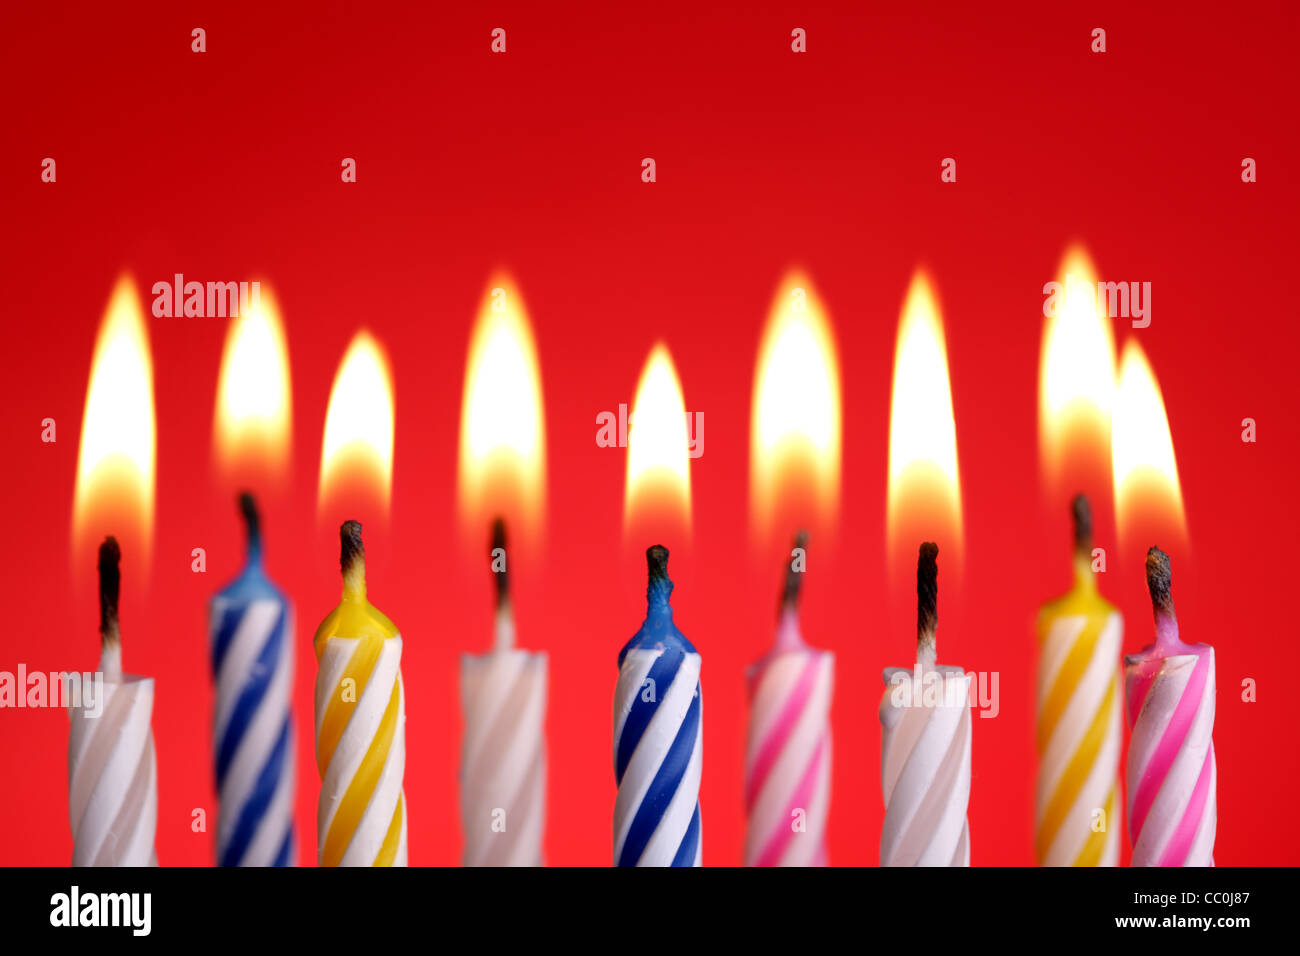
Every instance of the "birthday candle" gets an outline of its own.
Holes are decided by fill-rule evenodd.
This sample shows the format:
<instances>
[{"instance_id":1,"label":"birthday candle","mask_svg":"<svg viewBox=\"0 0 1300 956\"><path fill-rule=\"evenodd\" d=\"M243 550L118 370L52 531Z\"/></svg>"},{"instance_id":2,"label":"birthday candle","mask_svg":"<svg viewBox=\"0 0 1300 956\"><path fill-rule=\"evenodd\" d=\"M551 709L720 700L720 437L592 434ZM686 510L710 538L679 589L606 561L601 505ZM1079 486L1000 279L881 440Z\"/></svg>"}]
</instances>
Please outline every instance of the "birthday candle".
<instances>
[{"instance_id":1,"label":"birthday candle","mask_svg":"<svg viewBox=\"0 0 1300 956\"><path fill-rule=\"evenodd\" d=\"M746 765L746 801L748 820L745 856L746 866L772 866L827 865L825 834L830 797L831 731L829 718L834 672L834 654L807 646L799 628L798 600L803 571L792 564L788 572L775 644L771 651L751 668L749 676L751 707ZM795 549L803 549L807 537L801 533L795 540Z\"/></svg>"},{"instance_id":2,"label":"birthday candle","mask_svg":"<svg viewBox=\"0 0 1300 956\"><path fill-rule=\"evenodd\" d=\"M318 810L318 858L320 866L407 866L407 825L403 787L405 756L404 727L404 691L400 668L402 638L396 626L366 599L364 551L359 521L345 521L340 529L343 594L339 605L321 622L313 641L319 667L315 692L317 765L322 781Z\"/></svg>"},{"instance_id":3,"label":"birthday candle","mask_svg":"<svg viewBox=\"0 0 1300 956\"><path fill-rule=\"evenodd\" d=\"M1074 587L1069 593L1043 606L1036 624L1040 647L1037 744L1040 764L1037 787L1036 852L1040 866L1113 866L1118 864L1121 826L1118 814L1117 789L1121 743L1121 700L1118 663L1123 631L1122 615L1098 593L1096 576L1092 570L1092 517L1085 497L1078 494L1073 503L1075 528Z\"/></svg>"},{"instance_id":4,"label":"birthday candle","mask_svg":"<svg viewBox=\"0 0 1300 956\"><path fill-rule=\"evenodd\" d=\"M621 650L614 705L614 764L618 787L614 816L614 863L618 866L701 866L702 855L701 827L698 793L702 767L702 705L699 681L701 657L673 623L670 600L673 584L667 574L668 549L658 544L646 550L649 573L646 617L641 628Z\"/></svg>"},{"instance_id":5,"label":"birthday candle","mask_svg":"<svg viewBox=\"0 0 1300 956\"><path fill-rule=\"evenodd\" d=\"M294 735L290 718L293 683L293 617L291 605L264 573L259 517L253 497L245 492L238 500L247 527L248 557L241 575L214 597L211 607L211 657L217 692L214 744L219 806L217 833L217 863L223 866L286 866L295 863L292 824L295 771Z\"/></svg>"},{"instance_id":6,"label":"birthday candle","mask_svg":"<svg viewBox=\"0 0 1300 956\"><path fill-rule=\"evenodd\" d=\"M464 724L460 785L461 813L465 834L464 865L541 865L545 815L546 755L544 731L547 685L547 655L514 648L515 630L509 597L505 559L505 526L499 518L493 525L492 556L497 595L494 650L482 655L463 654L461 662L461 701Z\"/></svg>"},{"instance_id":7,"label":"birthday candle","mask_svg":"<svg viewBox=\"0 0 1300 956\"><path fill-rule=\"evenodd\" d=\"M1181 641L1171 595L1170 556L1152 546L1146 558L1147 581L1155 615L1155 642L1125 658L1127 711L1132 730L1127 763L1126 782L1133 866L1214 866L1213 852L1217 823L1217 768L1212 736L1215 713L1215 657L1213 648L1203 643L1188 645Z\"/></svg>"},{"instance_id":8,"label":"birthday candle","mask_svg":"<svg viewBox=\"0 0 1300 956\"><path fill-rule=\"evenodd\" d=\"M158 865L154 845L157 817L156 759L151 724L154 690L153 678L123 674L118 609L120 590L120 548L111 535L101 545L98 558L101 644L102 699L89 706L70 708L69 763L69 813L74 839L73 866L135 866Z\"/></svg>"},{"instance_id":9,"label":"birthday candle","mask_svg":"<svg viewBox=\"0 0 1300 956\"><path fill-rule=\"evenodd\" d=\"M937 585L937 545L927 542L920 546L917 575L918 615L916 668L888 668L883 672L886 687L879 710L882 727L882 783L886 810L880 845L881 866L969 866L970 857L967 812L971 773L971 721L968 700L970 678L961 668L936 665Z\"/></svg>"}]
</instances>

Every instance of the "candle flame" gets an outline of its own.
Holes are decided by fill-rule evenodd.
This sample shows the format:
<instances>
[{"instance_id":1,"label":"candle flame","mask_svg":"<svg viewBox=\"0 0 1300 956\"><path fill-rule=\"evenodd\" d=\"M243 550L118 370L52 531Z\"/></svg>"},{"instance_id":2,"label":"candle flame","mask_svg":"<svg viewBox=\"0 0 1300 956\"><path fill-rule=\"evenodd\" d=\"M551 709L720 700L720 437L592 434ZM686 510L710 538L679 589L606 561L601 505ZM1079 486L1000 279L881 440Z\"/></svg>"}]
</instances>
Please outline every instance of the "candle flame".
<instances>
[{"instance_id":1,"label":"candle flame","mask_svg":"<svg viewBox=\"0 0 1300 956\"><path fill-rule=\"evenodd\" d=\"M493 514L504 514L510 526L538 530L544 510L546 484L545 437L540 369L536 347L522 298L508 277L498 276L493 279L479 312L469 347L462 403L459 464L459 495L461 516L471 534L480 534Z\"/></svg>"},{"instance_id":2,"label":"candle flame","mask_svg":"<svg viewBox=\"0 0 1300 956\"><path fill-rule=\"evenodd\" d=\"M1122 549L1126 554L1155 542L1137 538L1144 535L1173 536L1172 546L1186 546L1186 520L1172 438L1160 387L1141 347L1133 338L1125 344L1121 357L1112 428L1112 455L1116 517ZM1171 541L1158 542L1167 548Z\"/></svg>"},{"instance_id":3,"label":"candle flame","mask_svg":"<svg viewBox=\"0 0 1300 956\"><path fill-rule=\"evenodd\" d=\"M919 541L935 540L947 556L956 556L958 560L945 563L950 569L958 566L962 547L961 498L955 425L942 320L930 283L924 272L918 271L909 288L902 312L897 341L891 402L887 518L887 545L891 567L912 570Z\"/></svg>"},{"instance_id":4,"label":"candle flame","mask_svg":"<svg viewBox=\"0 0 1300 956\"><path fill-rule=\"evenodd\" d=\"M841 453L841 391L836 349L830 325L807 277L795 271L779 286L759 348L752 402L750 481L752 527L761 538L769 534L782 506L805 512L785 521L806 526L811 514L825 531L832 528L838 507Z\"/></svg>"},{"instance_id":5,"label":"candle flame","mask_svg":"<svg viewBox=\"0 0 1300 956\"><path fill-rule=\"evenodd\" d=\"M335 376L329 399L324 429L318 499L318 505L323 516L346 485L361 483L377 496L382 514L387 515L391 490L394 432L394 404L389 364L382 347L367 331L361 331L353 338Z\"/></svg>"},{"instance_id":6,"label":"candle flame","mask_svg":"<svg viewBox=\"0 0 1300 956\"><path fill-rule=\"evenodd\" d=\"M79 564L106 532L129 538L139 550L142 569L149 566L155 487L156 436L151 355L143 310L131 277L123 275L116 283L97 337L88 384L80 440L73 509L73 557Z\"/></svg>"},{"instance_id":7,"label":"candle flame","mask_svg":"<svg viewBox=\"0 0 1300 956\"><path fill-rule=\"evenodd\" d=\"M688 456L689 442L683 393L670 353L664 344L658 343L652 349L640 378L630 416L631 421L627 443L627 466L624 509L624 528L628 530L634 517L642 517L649 512L681 523L689 530L691 518L690 479Z\"/></svg>"},{"instance_id":8,"label":"candle flame","mask_svg":"<svg viewBox=\"0 0 1300 956\"><path fill-rule=\"evenodd\" d=\"M291 451L292 403L287 343L277 304L269 289L263 282L257 304L250 312L232 319L226 337L219 380L214 422L214 453L220 469L229 478L251 467L265 468L274 476L283 476Z\"/></svg>"},{"instance_id":9,"label":"candle flame","mask_svg":"<svg viewBox=\"0 0 1300 956\"><path fill-rule=\"evenodd\" d=\"M1096 272L1085 251L1077 246L1068 250L1061 264L1060 288L1049 301L1054 305L1044 322L1039 375L1039 428L1041 459L1046 485L1055 497L1079 490L1065 485L1066 481L1080 481L1079 462L1070 460L1073 454L1084 462L1104 461L1110 452L1112 407L1115 387L1115 345L1111 322L1104 306L1098 308Z\"/></svg>"}]
</instances>

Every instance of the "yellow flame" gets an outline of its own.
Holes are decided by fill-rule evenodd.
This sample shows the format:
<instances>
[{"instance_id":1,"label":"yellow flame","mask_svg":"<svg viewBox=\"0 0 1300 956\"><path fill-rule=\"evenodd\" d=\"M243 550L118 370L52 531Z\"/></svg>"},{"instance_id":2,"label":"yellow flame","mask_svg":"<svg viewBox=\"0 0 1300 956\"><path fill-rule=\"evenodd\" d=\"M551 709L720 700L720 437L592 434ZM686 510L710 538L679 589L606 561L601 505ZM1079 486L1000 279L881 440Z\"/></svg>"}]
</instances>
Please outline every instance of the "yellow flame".
<instances>
[{"instance_id":1,"label":"yellow flame","mask_svg":"<svg viewBox=\"0 0 1300 956\"><path fill-rule=\"evenodd\" d=\"M341 482L366 476L379 495L383 509L387 511L391 489L394 434L394 406L391 376L387 359L382 347L368 332L362 331L353 338L336 374L330 394L324 429L318 502L323 508Z\"/></svg>"},{"instance_id":2,"label":"yellow flame","mask_svg":"<svg viewBox=\"0 0 1300 956\"><path fill-rule=\"evenodd\" d=\"M229 474L246 461L252 460L278 474L283 472L291 450L292 404L287 343L277 304L269 289L262 283L257 308L232 320L227 333L219 379L214 425L215 454L220 467Z\"/></svg>"},{"instance_id":3,"label":"yellow flame","mask_svg":"<svg viewBox=\"0 0 1300 956\"><path fill-rule=\"evenodd\" d=\"M488 518L486 510L509 510L503 498L513 499L525 522L539 523L544 509L546 482L545 437L540 370L534 339L521 296L508 277L496 276L482 305L469 346L461 414L459 485L462 518L478 527Z\"/></svg>"},{"instance_id":4,"label":"yellow flame","mask_svg":"<svg viewBox=\"0 0 1300 956\"><path fill-rule=\"evenodd\" d=\"M1097 275L1085 251L1077 246L1068 250L1061 265L1060 286L1049 301L1052 310L1044 322L1039 377L1039 430L1042 459L1048 486L1054 489L1064 480L1063 467L1067 450L1084 445L1105 455L1110 443L1111 418L1115 384L1115 345L1111 323L1103 304L1099 309L1096 294Z\"/></svg>"},{"instance_id":5,"label":"yellow flame","mask_svg":"<svg viewBox=\"0 0 1300 956\"><path fill-rule=\"evenodd\" d=\"M828 320L807 278L797 271L785 278L775 299L759 349L753 393L751 431L750 488L754 528L764 535L770 530L782 484L791 472L805 472L812 478L812 493L819 518L832 519L838 507L841 452L841 393L836 348Z\"/></svg>"},{"instance_id":6,"label":"yellow flame","mask_svg":"<svg viewBox=\"0 0 1300 956\"><path fill-rule=\"evenodd\" d=\"M899 540L901 534L914 531L933 536L948 553L961 548L961 500L955 427L945 342L940 315L928 278L919 270L909 288L901 317L896 349L891 405L887 518L889 549L892 555L900 545L911 551L919 541Z\"/></svg>"},{"instance_id":7,"label":"yellow flame","mask_svg":"<svg viewBox=\"0 0 1300 956\"><path fill-rule=\"evenodd\" d=\"M115 286L97 337L85 402L74 495L73 542L79 558L90 542L85 540L90 532L98 534L101 529L90 527L94 518L111 514L113 520L134 522L147 568L152 526L155 486L156 433L151 356L143 310L130 276L121 276ZM120 534L120 527L102 529Z\"/></svg>"},{"instance_id":8,"label":"yellow flame","mask_svg":"<svg viewBox=\"0 0 1300 956\"><path fill-rule=\"evenodd\" d=\"M630 414L624 511L625 525L642 509L666 509L689 524L691 519L690 482L688 455L689 439L683 393L670 353L664 344L658 343L652 349L640 378Z\"/></svg>"},{"instance_id":9,"label":"yellow flame","mask_svg":"<svg viewBox=\"0 0 1300 956\"><path fill-rule=\"evenodd\" d=\"M1156 511L1182 535L1186 530L1185 515L1171 433L1159 384L1137 340L1131 339L1125 345L1121 357L1112 428L1112 457L1117 525L1122 533L1133 530L1140 516Z\"/></svg>"}]
</instances>

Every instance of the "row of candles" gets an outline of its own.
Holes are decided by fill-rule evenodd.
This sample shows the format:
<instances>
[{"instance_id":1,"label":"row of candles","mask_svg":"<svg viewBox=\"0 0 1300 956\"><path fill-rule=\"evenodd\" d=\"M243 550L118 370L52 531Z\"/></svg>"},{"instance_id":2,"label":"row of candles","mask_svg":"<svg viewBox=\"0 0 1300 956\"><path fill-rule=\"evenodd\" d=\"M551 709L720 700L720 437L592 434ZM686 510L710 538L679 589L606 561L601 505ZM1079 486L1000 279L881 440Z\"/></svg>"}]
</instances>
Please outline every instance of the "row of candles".
<instances>
[{"instance_id":1,"label":"row of candles","mask_svg":"<svg viewBox=\"0 0 1300 956\"><path fill-rule=\"evenodd\" d=\"M1145 566L1156 622L1155 642L1119 665L1123 619L1098 591L1088 499L1074 498L1074 588L1039 615L1037 858L1045 865L1115 865L1119 860L1119 773L1122 697L1132 726L1125 787L1134 865L1211 865L1216 822L1213 649L1180 641L1173 609L1169 556L1152 547ZM320 778L317 850L320 865L406 865L405 710L401 631L367 600L362 525L346 520L339 529L342 598L316 630L315 744ZM247 566L211 604L211 659L216 691L214 757L219 803L216 862L223 865L287 865L294 861L293 607L263 570L261 521L253 494L238 498L247 533ZM649 547L645 622L619 654L612 734L617 796L612 814L615 865L701 865L702 826L698 794L703 769L701 655L673 622L667 548ZM970 672L937 663L938 545L926 540L916 553L917 641L914 666L886 669L880 709L885 815L880 844L881 865L968 865L971 762ZM548 656L515 647L504 521L495 521L489 558L496 583L495 645L487 654L463 656L460 681L463 721L460 790L465 865L541 865L545 817ZM746 863L752 865L825 865L830 791L833 654L804 642L798 612L805 540L799 535L791 554L775 642L749 673L751 707L746 764ZM121 552L110 536L99 547L103 713L73 708L69 748L69 803L76 865L155 865L156 769L151 727L153 680L124 674L117 613ZM462 423L462 501L486 494L482 461L506 454L525 498L544 486L538 368L531 333L516 289L499 278L485 301L471 344ZM792 275L779 296L762 343L755 393L754 465L761 468L799 443L821 447L819 484L838 487L839 383L829 325L803 277ZM890 537L906 533L894 519L915 470L951 474L946 491L912 503L927 510L958 502L954 424L942 330L926 278L918 276L906 298L898 336L890 442ZM151 500L153 452L151 379L142 312L128 280L122 280L101 329L87 398L74 515L74 542L89 526L87 506L98 468L133 460ZM241 432L266 454L281 452L288 387L284 338L274 301L265 296L257 309L233 320L223 363L218 446ZM1045 327L1040 412L1110 418L1111 408L1079 383L1116 377L1111 328L1094 298L1068 298ZM363 333L339 369L326 418L320 499L342 454L360 449L372 468L391 469L392 411L380 347ZM665 348L655 348L638 388L628 454L628 501L645 490L648 454L653 480L688 474L684 404ZM1143 428L1151 462L1173 461L1160 395L1143 357L1126 351L1118 376L1121 393L1134 369L1146 370L1162 428ZM101 414L96 396L133 389L149 403L147 436L114 434L130 413ZM1084 253L1073 249L1064 260L1067 275L1091 275ZM755 494L756 521L774 504ZM350 424L340 409L366 407Z\"/></svg>"}]
</instances>

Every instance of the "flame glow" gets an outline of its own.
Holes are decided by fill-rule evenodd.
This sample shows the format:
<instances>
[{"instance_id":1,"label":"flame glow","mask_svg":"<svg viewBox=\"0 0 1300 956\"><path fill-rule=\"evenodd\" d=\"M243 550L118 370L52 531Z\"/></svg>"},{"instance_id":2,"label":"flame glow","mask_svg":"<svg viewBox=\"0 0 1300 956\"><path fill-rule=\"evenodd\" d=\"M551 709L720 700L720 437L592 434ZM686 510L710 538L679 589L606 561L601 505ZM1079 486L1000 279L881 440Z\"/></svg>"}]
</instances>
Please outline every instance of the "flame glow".
<instances>
[{"instance_id":1,"label":"flame glow","mask_svg":"<svg viewBox=\"0 0 1300 956\"><path fill-rule=\"evenodd\" d=\"M474 533L480 533L492 514L504 512L513 528L519 519L536 530L544 510L546 484L545 437L540 370L536 347L522 299L510 280L496 276L481 307L469 347L462 404L459 464L459 499L462 518Z\"/></svg>"},{"instance_id":2,"label":"flame glow","mask_svg":"<svg viewBox=\"0 0 1300 956\"><path fill-rule=\"evenodd\" d=\"M960 556L962 543L961 498L955 426L944 336L940 315L931 287L924 273L918 272L909 288L900 321L895 357L890 423L887 522L888 552L891 558L902 553L913 554L921 539L937 540L943 552Z\"/></svg>"},{"instance_id":3,"label":"flame glow","mask_svg":"<svg viewBox=\"0 0 1300 956\"><path fill-rule=\"evenodd\" d=\"M750 476L752 526L761 537L769 533L789 484L794 492L811 497L816 518L828 529L838 509L841 453L841 391L835 344L828 321L806 278L795 272L784 281L770 312L758 354L752 404Z\"/></svg>"},{"instance_id":4,"label":"flame glow","mask_svg":"<svg viewBox=\"0 0 1300 956\"><path fill-rule=\"evenodd\" d=\"M80 561L101 534L135 530L146 569L151 540L155 487L156 436L151 355L142 307L131 278L123 275L116 284L97 337L83 415L73 507L73 543L75 559Z\"/></svg>"},{"instance_id":5,"label":"flame glow","mask_svg":"<svg viewBox=\"0 0 1300 956\"><path fill-rule=\"evenodd\" d=\"M232 320L226 338L219 380L214 421L214 451L219 467L228 476L249 465L267 469L274 475L283 475L291 451L292 404L287 343L276 302L263 283L257 308Z\"/></svg>"},{"instance_id":6,"label":"flame glow","mask_svg":"<svg viewBox=\"0 0 1300 956\"><path fill-rule=\"evenodd\" d=\"M630 415L631 421L627 444L627 468L624 509L625 530L634 517L649 511L663 513L683 521L688 529L691 518L690 475L688 454L689 442L683 393L671 356L666 346L660 343L652 349L640 378Z\"/></svg>"},{"instance_id":7,"label":"flame glow","mask_svg":"<svg viewBox=\"0 0 1300 956\"><path fill-rule=\"evenodd\" d=\"M1063 487L1063 482L1076 479L1066 461L1072 451L1086 461L1104 460L1109 452L1112 408L1115 384L1115 346L1111 322L1105 308L1098 306L1096 273L1085 252L1077 246L1067 251L1061 266L1060 289L1055 295L1055 307L1044 323L1039 376L1039 430L1041 455L1047 487L1055 494L1077 490Z\"/></svg>"},{"instance_id":8,"label":"flame glow","mask_svg":"<svg viewBox=\"0 0 1300 956\"><path fill-rule=\"evenodd\" d=\"M333 495L345 484L361 479L379 496L383 511L387 512L391 489L394 434L394 402L388 361L380 344L363 330L354 337L340 365L331 389L324 428L318 502L321 509L326 508Z\"/></svg>"},{"instance_id":9,"label":"flame glow","mask_svg":"<svg viewBox=\"0 0 1300 956\"><path fill-rule=\"evenodd\" d=\"M1132 541L1134 534L1175 534L1178 544L1186 544L1186 520L1172 438L1160 388L1142 349L1135 340L1130 339L1122 350L1112 429L1112 454L1116 516L1122 544L1127 552L1129 545L1158 543Z\"/></svg>"}]
</instances>

